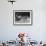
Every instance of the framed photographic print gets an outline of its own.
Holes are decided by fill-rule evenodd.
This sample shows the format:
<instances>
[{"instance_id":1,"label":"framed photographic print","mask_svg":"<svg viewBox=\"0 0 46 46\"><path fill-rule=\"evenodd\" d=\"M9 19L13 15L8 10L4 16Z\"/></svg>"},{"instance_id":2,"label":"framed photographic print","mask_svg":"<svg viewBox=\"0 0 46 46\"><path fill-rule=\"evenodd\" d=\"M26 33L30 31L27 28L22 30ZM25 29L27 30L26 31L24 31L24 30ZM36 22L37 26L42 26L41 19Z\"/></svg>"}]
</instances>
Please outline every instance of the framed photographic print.
<instances>
[{"instance_id":1,"label":"framed photographic print","mask_svg":"<svg viewBox=\"0 0 46 46\"><path fill-rule=\"evenodd\" d=\"M16 25L32 25L32 10L13 10L13 24Z\"/></svg>"}]
</instances>

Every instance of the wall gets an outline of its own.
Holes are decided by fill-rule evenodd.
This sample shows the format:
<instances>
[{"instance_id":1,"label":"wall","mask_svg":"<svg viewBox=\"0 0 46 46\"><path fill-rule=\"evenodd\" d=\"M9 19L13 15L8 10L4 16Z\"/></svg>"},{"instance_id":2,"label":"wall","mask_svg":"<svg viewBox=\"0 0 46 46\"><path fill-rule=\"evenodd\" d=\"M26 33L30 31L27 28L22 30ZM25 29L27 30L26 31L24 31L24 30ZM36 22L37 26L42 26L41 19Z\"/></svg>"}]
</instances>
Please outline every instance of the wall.
<instances>
[{"instance_id":1,"label":"wall","mask_svg":"<svg viewBox=\"0 0 46 46\"><path fill-rule=\"evenodd\" d=\"M35 40L40 41L41 40L45 41L43 40L46 40L46 0L17 0L16 3L13 4L13 5L9 2L6 0L0 0L0 40L12 40L10 39L15 40L15 38L16 38L18 33L21 32L25 32L30 34L32 39ZM31 26L14 26L13 23L13 10L25 10L23 9L32 10L33 10L33 25Z\"/></svg>"}]
</instances>

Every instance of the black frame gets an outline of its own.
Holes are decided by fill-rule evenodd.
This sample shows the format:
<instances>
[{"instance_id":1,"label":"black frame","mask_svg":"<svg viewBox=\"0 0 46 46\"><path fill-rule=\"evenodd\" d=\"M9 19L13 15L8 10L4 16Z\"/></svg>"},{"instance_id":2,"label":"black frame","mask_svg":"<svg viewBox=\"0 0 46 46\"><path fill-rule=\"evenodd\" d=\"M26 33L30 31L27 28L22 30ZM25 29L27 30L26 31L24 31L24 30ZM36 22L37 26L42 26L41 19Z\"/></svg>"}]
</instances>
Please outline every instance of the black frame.
<instances>
[{"instance_id":1,"label":"black frame","mask_svg":"<svg viewBox=\"0 0 46 46\"><path fill-rule=\"evenodd\" d=\"M31 10L13 10L13 25L21 25L25 26L26 25L32 25L33 23L33 11ZM27 12L25 11L30 11L31 15L30 14L31 18L31 23L29 24L15 24L14 21L15 23L14 19L15 13L16 11L20 12L19 11L25 12L23 11Z\"/></svg>"}]
</instances>

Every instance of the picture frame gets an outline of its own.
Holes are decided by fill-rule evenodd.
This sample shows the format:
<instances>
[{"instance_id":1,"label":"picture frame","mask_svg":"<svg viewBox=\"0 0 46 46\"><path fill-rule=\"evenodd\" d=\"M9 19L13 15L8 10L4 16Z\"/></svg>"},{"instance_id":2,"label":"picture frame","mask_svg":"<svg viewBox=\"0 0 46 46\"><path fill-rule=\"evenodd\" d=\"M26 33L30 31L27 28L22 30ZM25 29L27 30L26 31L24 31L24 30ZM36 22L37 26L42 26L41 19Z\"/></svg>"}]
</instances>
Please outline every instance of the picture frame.
<instances>
[{"instance_id":1,"label":"picture frame","mask_svg":"<svg viewBox=\"0 0 46 46\"><path fill-rule=\"evenodd\" d=\"M33 20L32 22L33 18L33 14L32 10L13 10L13 25L32 25L33 24Z\"/></svg>"}]
</instances>

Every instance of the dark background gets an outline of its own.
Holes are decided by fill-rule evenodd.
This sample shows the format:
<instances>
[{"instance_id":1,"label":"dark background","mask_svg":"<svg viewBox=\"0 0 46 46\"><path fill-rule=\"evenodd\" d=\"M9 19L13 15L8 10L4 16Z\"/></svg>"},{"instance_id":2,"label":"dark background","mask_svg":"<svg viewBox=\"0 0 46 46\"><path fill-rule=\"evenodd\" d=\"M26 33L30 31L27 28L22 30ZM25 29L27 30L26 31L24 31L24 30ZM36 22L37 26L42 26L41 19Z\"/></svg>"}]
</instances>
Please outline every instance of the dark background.
<instances>
[{"instance_id":1,"label":"dark background","mask_svg":"<svg viewBox=\"0 0 46 46\"><path fill-rule=\"evenodd\" d=\"M24 16L30 17L30 12L15 12L15 15L19 16L19 15ZM17 16L15 16L15 17L16 17Z\"/></svg>"}]
</instances>

